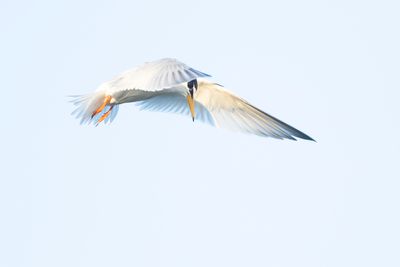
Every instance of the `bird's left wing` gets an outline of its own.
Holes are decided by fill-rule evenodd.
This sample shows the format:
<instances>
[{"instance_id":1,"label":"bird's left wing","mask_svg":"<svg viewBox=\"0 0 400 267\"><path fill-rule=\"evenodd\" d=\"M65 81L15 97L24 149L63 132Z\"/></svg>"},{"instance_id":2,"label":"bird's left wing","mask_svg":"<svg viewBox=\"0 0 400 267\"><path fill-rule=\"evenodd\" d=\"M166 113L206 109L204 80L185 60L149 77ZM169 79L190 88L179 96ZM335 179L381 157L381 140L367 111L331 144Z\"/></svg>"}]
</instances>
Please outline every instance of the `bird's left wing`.
<instances>
[{"instance_id":1,"label":"bird's left wing","mask_svg":"<svg viewBox=\"0 0 400 267\"><path fill-rule=\"evenodd\" d=\"M166 88L170 88L182 83L188 82L195 79L203 77L207 77L211 76L207 74L190 67L176 59L166 58L157 61L149 62L121 74L109 81L102 84L98 89L100 91L104 91L111 93L129 89L138 89L148 91L158 91Z\"/></svg>"}]
</instances>

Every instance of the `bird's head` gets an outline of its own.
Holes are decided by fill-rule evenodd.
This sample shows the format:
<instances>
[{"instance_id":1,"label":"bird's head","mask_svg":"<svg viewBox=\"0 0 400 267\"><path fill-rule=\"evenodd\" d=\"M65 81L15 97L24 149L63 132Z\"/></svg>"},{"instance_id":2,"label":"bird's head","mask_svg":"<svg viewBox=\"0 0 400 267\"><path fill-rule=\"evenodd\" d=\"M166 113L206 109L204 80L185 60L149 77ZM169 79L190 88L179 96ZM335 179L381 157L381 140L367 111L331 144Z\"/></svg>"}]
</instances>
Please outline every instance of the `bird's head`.
<instances>
[{"instance_id":1,"label":"bird's head","mask_svg":"<svg viewBox=\"0 0 400 267\"><path fill-rule=\"evenodd\" d=\"M187 83L188 92L187 95L187 100L192 117L193 122L194 121L195 115L195 107L194 94L196 91L198 87L198 84L197 79L195 79Z\"/></svg>"}]
</instances>

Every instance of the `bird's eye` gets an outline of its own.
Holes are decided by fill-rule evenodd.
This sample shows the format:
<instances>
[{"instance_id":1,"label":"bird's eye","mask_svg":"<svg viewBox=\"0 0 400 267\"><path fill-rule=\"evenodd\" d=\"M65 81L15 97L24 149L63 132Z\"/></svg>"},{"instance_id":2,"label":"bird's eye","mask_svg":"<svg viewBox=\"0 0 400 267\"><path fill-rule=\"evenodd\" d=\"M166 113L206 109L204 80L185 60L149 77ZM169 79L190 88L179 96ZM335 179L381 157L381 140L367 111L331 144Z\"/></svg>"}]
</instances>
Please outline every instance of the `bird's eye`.
<instances>
[{"instance_id":1,"label":"bird's eye","mask_svg":"<svg viewBox=\"0 0 400 267\"><path fill-rule=\"evenodd\" d=\"M191 82L190 80L187 84L188 88L191 89L193 88L193 79Z\"/></svg>"}]
</instances>

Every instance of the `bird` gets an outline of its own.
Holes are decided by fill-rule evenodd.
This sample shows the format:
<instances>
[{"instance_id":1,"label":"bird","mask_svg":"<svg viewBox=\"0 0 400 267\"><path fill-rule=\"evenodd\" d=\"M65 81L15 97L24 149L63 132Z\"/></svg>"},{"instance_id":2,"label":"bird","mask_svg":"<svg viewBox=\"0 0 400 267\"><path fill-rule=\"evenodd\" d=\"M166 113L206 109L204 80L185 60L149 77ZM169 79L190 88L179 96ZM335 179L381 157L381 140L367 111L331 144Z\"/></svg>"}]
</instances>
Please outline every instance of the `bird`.
<instances>
[{"instance_id":1,"label":"bird","mask_svg":"<svg viewBox=\"0 0 400 267\"><path fill-rule=\"evenodd\" d=\"M73 95L71 101L75 105L75 109L71 114L80 120L81 124L93 124L97 126L101 123L107 124L112 122L118 113L119 105L134 102L143 110L157 111L183 114L190 117L194 121L202 121L218 128L223 128L234 131L279 139L297 140L296 138L312 141L316 141L304 133L259 109L240 97L231 92L221 85L209 80L210 75L195 69L173 58L165 58L145 63L135 68L126 71L112 79L101 84L94 92L84 95Z\"/></svg>"}]
</instances>

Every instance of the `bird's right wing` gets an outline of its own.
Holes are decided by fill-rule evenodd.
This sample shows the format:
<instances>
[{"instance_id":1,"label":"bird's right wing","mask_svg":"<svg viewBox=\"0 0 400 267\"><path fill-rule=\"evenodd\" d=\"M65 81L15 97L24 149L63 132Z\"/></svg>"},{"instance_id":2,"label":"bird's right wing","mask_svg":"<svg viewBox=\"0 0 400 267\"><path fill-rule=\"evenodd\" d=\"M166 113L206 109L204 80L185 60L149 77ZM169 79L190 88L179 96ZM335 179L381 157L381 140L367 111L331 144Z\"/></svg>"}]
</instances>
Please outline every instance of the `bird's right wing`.
<instances>
[{"instance_id":1,"label":"bird's right wing","mask_svg":"<svg viewBox=\"0 0 400 267\"><path fill-rule=\"evenodd\" d=\"M308 140L313 140L312 138L298 130L255 107L246 101L226 90L220 85L204 81L201 81L195 95L196 102L201 103L211 114L215 123L215 126L232 130L281 139L285 139L297 140L293 137L296 137Z\"/></svg>"}]
</instances>

